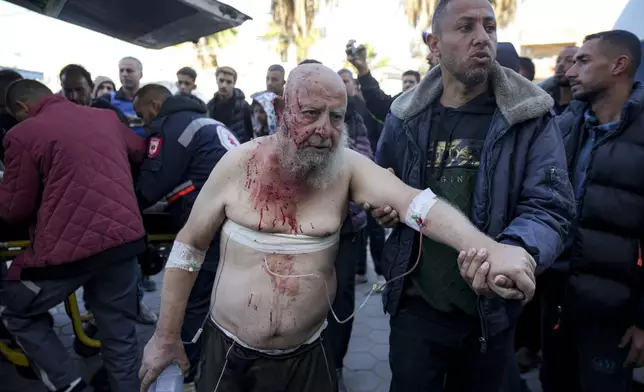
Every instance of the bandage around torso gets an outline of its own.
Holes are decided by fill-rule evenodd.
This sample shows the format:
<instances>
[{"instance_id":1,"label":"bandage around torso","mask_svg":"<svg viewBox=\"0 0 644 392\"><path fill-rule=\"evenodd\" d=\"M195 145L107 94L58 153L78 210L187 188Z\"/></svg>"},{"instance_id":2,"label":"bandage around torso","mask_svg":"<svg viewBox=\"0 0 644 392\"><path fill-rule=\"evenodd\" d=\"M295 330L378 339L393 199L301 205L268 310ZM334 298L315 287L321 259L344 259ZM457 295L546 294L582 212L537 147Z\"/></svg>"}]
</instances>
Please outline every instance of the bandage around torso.
<instances>
[{"instance_id":1,"label":"bandage around torso","mask_svg":"<svg viewBox=\"0 0 644 392\"><path fill-rule=\"evenodd\" d=\"M340 231L325 237L317 237L300 234L265 233L249 229L236 223L227 218L222 227L222 234L226 235L231 239L240 244L260 252L276 254L303 254L316 252L324 250L336 245L339 241Z\"/></svg>"}]
</instances>

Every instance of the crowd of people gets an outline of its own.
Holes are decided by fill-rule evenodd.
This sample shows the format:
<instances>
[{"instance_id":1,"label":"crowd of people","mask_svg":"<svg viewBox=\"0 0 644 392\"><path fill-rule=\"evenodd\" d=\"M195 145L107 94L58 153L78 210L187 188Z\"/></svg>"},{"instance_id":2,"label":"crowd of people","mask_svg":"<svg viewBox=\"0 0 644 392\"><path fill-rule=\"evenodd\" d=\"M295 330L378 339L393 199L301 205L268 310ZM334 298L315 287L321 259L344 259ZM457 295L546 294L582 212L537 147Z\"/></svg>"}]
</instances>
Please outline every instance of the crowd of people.
<instances>
[{"instance_id":1,"label":"crowd of people","mask_svg":"<svg viewBox=\"0 0 644 392\"><path fill-rule=\"evenodd\" d=\"M31 244L13 261L1 264L0 309L3 325L24 352L42 383L52 392L145 391L174 362L184 371L184 391L346 391L342 371L352 331L356 285L367 283L367 251L371 254L378 280L373 291L382 293L384 311L390 315L391 391L527 392L521 373L539 367L543 392L629 391L634 367L644 366L644 271L638 261L644 230L644 177L637 175L644 162L644 83L634 80L642 58L641 42L634 34L619 29L585 36L582 46L563 47L557 58L554 76L534 84L535 66L529 58L521 58L511 43L497 42L495 13L487 0L440 0L433 15L431 32L423 34L430 70L425 76L412 69L401 74L401 92L393 97L383 92L369 69L365 47L350 41L344 50L353 69L332 70L315 60L305 60L288 74L280 64L267 68L265 89L248 97L236 86L239 76L233 67L216 68L217 91L207 103L195 96L197 72L188 66L176 72L176 95L160 84L141 85L143 63L127 56L118 63L120 88L108 77L95 78L81 65L71 64L61 69L59 93L9 70L0 70L0 127L3 137L0 218L11 224L28 226ZM90 380L84 380L47 320L48 311L81 287L93 318L86 326L101 342L103 369ZM148 249L143 215L163 211L177 235L165 267L159 316L143 305L143 293L158 290L136 260ZM135 323L157 326L139 362Z\"/></svg>"}]
</instances>

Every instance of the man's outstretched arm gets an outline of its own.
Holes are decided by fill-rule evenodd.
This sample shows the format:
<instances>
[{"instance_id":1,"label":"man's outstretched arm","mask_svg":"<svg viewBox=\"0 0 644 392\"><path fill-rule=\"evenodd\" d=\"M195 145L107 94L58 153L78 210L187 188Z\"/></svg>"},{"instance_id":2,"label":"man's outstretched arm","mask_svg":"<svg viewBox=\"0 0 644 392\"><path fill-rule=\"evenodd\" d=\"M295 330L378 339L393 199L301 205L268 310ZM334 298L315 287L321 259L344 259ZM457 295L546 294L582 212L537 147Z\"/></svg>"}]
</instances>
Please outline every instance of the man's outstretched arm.
<instances>
[{"instance_id":1,"label":"man's outstretched arm","mask_svg":"<svg viewBox=\"0 0 644 392\"><path fill-rule=\"evenodd\" d=\"M413 201L422 191L408 186L389 171L356 154L351 154L351 160L353 169L351 185L351 193L352 201L362 204L367 203L372 207L387 205L398 211L403 221ZM497 243L479 231L469 220L465 215L445 201L439 198L429 210L426 216L420 216L416 217L422 232L426 236L445 244L457 250L472 248L490 248Z\"/></svg>"},{"instance_id":2,"label":"man's outstretched arm","mask_svg":"<svg viewBox=\"0 0 644 392\"><path fill-rule=\"evenodd\" d=\"M376 165L358 154L348 151L352 169L351 188L351 201L362 204L366 203L375 207L387 205L400 213L402 222L416 229L426 236L460 251L472 248L489 250L488 260L498 275L506 275L516 283L517 287L526 297L531 298L534 292L534 260L521 248L501 245L478 230L465 215L445 201L432 196L430 191L425 192L408 186L387 170ZM519 299L513 291L496 287L495 292L507 299Z\"/></svg>"}]
</instances>

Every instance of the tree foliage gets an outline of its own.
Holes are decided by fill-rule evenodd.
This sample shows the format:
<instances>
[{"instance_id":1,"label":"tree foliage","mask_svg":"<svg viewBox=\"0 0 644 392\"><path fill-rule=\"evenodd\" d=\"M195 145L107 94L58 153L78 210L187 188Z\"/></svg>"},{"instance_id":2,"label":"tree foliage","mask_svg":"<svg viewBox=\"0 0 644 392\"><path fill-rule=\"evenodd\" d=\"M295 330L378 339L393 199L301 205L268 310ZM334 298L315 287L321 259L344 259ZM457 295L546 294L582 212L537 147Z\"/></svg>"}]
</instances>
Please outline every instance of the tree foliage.
<instances>
[{"instance_id":1,"label":"tree foliage","mask_svg":"<svg viewBox=\"0 0 644 392\"><path fill-rule=\"evenodd\" d=\"M402 0L404 9L410 25L422 31L430 27L433 13L439 0ZM512 22L516 14L516 6L517 0L489 0L494 8L498 23L500 27L505 27Z\"/></svg>"},{"instance_id":2,"label":"tree foliage","mask_svg":"<svg viewBox=\"0 0 644 392\"><path fill-rule=\"evenodd\" d=\"M319 4L318 0L272 0L271 7L273 22L264 38L276 42L275 48L280 54L282 61L287 61L289 47L293 45L296 47L296 60L299 62L307 58L310 47L316 42L319 37L319 32L314 26L315 18L319 8Z\"/></svg>"},{"instance_id":3,"label":"tree foliage","mask_svg":"<svg viewBox=\"0 0 644 392\"><path fill-rule=\"evenodd\" d=\"M217 51L227 45L231 44L236 40L238 33L237 28L232 28L201 38L198 42L193 44L199 62L202 68L205 69L215 68L219 66L217 55Z\"/></svg>"},{"instance_id":4,"label":"tree foliage","mask_svg":"<svg viewBox=\"0 0 644 392\"><path fill-rule=\"evenodd\" d=\"M296 46L297 62L307 58L309 50L315 43L319 37L319 31L313 26L321 1L338 7L343 0L272 0L271 9L273 20L264 39L271 41L284 62L288 61L288 51L291 46ZM439 0L399 0L404 8L409 24L421 32L431 26L431 19L435 8ZM504 27L511 23L516 13L516 0L489 0L495 10L499 26Z\"/></svg>"}]
</instances>

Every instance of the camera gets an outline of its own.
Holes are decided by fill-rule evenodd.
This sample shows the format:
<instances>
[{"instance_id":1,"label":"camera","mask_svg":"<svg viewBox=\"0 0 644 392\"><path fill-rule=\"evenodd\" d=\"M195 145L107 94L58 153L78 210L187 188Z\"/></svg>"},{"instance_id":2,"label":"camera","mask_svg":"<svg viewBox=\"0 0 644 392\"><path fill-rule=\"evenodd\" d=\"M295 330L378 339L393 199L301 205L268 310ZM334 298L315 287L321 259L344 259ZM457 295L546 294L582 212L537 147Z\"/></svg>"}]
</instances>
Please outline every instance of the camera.
<instances>
[{"instance_id":1,"label":"camera","mask_svg":"<svg viewBox=\"0 0 644 392\"><path fill-rule=\"evenodd\" d=\"M349 41L350 47L350 52L352 56L356 56L357 51L356 44L356 40L351 40Z\"/></svg>"}]
</instances>

